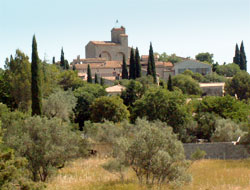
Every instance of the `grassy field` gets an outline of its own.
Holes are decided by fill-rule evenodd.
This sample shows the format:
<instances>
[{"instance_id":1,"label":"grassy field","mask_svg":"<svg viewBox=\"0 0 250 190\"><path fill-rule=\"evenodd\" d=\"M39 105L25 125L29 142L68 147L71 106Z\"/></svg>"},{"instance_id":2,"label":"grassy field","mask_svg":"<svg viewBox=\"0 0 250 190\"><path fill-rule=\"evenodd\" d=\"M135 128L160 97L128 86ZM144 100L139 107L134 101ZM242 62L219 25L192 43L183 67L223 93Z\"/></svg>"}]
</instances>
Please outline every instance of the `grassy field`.
<instances>
[{"instance_id":1,"label":"grassy field","mask_svg":"<svg viewBox=\"0 0 250 190\"><path fill-rule=\"evenodd\" d=\"M70 163L64 168L60 170L58 175L50 179L47 189L50 190L142 190L147 189L147 187L139 185L133 171L129 170L126 173L125 182L121 183L119 176L116 174L112 174L104 170L101 165L107 161L106 159L94 158L83 160L80 159ZM193 177L193 179L191 183L182 187L182 189L187 190L250 190L250 160L229 161L219 160L201 160L193 163L189 170ZM166 186L161 189L168 189ZM157 189L157 187L153 187L152 189Z\"/></svg>"}]
</instances>

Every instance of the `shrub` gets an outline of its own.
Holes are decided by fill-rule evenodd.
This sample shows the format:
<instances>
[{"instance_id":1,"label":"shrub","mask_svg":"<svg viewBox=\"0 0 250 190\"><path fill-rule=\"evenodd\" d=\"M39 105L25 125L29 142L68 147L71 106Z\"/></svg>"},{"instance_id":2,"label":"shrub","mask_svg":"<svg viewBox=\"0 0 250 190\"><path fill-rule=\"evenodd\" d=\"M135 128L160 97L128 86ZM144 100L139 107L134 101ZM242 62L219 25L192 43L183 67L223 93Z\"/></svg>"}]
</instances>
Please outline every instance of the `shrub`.
<instances>
[{"instance_id":1,"label":"shrub","mask_svg":"<svg viewBox=\"0 0 250 190\"><path fill-rule=\"evenodd\" d=\"M187 75L180 74L178 75L173 77L173 86L175 86L181 89L184 94L195 95L199 95L203 92L202 91L200 87L198 82L196 81L191 77Z\"/></svg>"},{"instance_id":2,"label":"shrub","mask_svg":"<svg viewBox=\"0 0 250 190\"><path fill-rule=\"evenodd\" d=\"M28 160L28 168L32 174L33 181L39 181L37 180L45 181L52 170L57 168L63 166L66 161L73 157L77 155L79 149L78 146L80 140L80 136L70 130L70 127L65 123L63 123L60 119L56 118L49 119L45 118L41 118L37 116L38 117L31 117L24 120L25 121L18 122L14 125L8 128L8 134L5 138L8 145L15 150L18 155L24 157Z\"/></svg>"},{"instance_id":3,"label":"shrub","mask_svg":"<svg viewBox=\"0 0 250 190\"><path fill-rule=\"evenodd\" d=\"M215 130L213 134L212 135L211 140L214 142L228 142L237 140L239 136L244 136L246 133L241 130L238 124L234 123L232 120L228 119L221 119L217 121L216 120L215 129Z\"/></svg>"},{"instance_id":4,"label":"shrub","mask_svg":"<svg viewBox=\"0 0 250 190\"><path fill-rule=\"evenodd\" d=\"M125 168L129 166L135 171L137 178L141 183L152 184L158 184L174 182L178 182L183 183L189 181L190 177L187 173L188 163L185 161L184 150L181 142L177 140L177 136L172 132L172 128L167 126L166 123L158 121L149 123L147 120L137 120L135 125L133 126L124 122L120 124L113 124L112 128L110 123L108 123L109 128L105 122L94 129L101 132L94 133L87 133L88 136L105 141L104 138L97 137L95 136L107 137L113 134L111 138L107 138L106 142L111 142L113 146L113 156L116 160L116 164L115 168L107 167L111 170L121 171ZM117 127L117 131L113 129Z\"/></svg>"},{"instance_id":5,"label":"shrub","mask_svg":"<svg viewBox=\"0 0 250 190\"><path fill-rule=\"evenodd\" d=\"M199 160L204 159L207 154L205 151L201 150L200 150L198 147L194 153L192 153L191 158L191 160Z\"/></svg>"},{"instance_id":6,"label":"shrub","mask_svg":"<svg viewBox=\"0 0 250 190\"><path fill-rule=\"evenodd\" d=\"M91 112L91 120L94 122L104 122L104 120L109 120L115 122L119 122L128 119L129 115L129 111L128 111L126 106L123 104L123 100L119 97L118 96L104 97L105 96L98 98L95 99L90 108Z\"/></svg>"},{"instance_id":7,"label":"shrub","mask_svg":"<svg viewBox=\"0 0 250 190\"><path fill-rule=\"evenodd\" d=\"M48 97L48 99L45 99L43 103L43 115L47 116L49 118L57 117L63 120L64 121L68 121L73 118L74 113L73 112L74 107L75 109L77 99L76 99L71 91L64 91L60 90L55 92Z\"/></svg>"}]
</instances>

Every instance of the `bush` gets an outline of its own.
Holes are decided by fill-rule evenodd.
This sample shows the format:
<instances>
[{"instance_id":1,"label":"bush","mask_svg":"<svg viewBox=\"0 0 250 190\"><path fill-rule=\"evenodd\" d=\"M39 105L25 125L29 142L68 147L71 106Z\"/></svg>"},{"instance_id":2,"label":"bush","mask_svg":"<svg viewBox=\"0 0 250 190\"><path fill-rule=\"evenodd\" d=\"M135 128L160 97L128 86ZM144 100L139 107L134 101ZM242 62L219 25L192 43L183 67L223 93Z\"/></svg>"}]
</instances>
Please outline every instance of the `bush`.
<instances>
[{"instance_id":1,"label":"bush","mask_svg":"<svg viewBox=\"0 0 250 190\"><path fill-rule=\"evenodd\" d=\"M182 90L182 91L184 94L195 95L199 95L203 92L202 91L200 87L198 82L196 81L191 77L187 75L180 74L178 75L173 77L173 86L175 86Z\"/></svg>"},{"instance_id":2,"label":"bush","mask_svg":"<svg viewBox=\"0 0 250 190\"><path fill-rule=\"evenodd\" d=\"M5 138L8 145L15 150L18 155L24 157L28 160L28 168L32 174L33 181L39 181L37 180L45 181L52 170L58 167L62 167L67 160L76 156L79 150L78 145L80 142L80 137L76 133L71 131L69 126L65 123L63 123L60 119L56 118L49 119L45 118L41 118L37 116L38 117L31 117L24 120L25 121L18 122L14 125L9 127L7 136Z\"/></svg>"},{"instance_id":3,"label":"bush","mask_svg":"<svg viewBox=\"0 0 250 190\"><path fill-rule=\"evenodd\" d=\"M177 136L172 132L172 128L167 126L166 123L158 121L150 123L145 120L137 120L135 125L133 126L124 122L120 124L112 124L108 122L109 128L105 122L94 129L101 132L94 133L87 133L88 136L97 139L101 139L103 143L107 139L106 142L111 142L113 146L113 156L115 159L116 166L111 167L109 163L107 167L112 171L120 171L129 166L135 171L137 178L141 183L152 184L158 184L174 182L178 182L183 183L189 181L190 177L187 173L187 169L189 164L185 161L184 150L181 142L177 140ZM104 138L102 137L109 137L112 133L112 138ZM113 130L117 127L117 130ZM101 136L101 138L96 136Z\"/></svg>"},{"instance_id":4,"label":"bush","mask_svg":"<svg viewBox=\"0 0 250 190\"><path fill-rule=\"evenodd\" d=\"M191 160L195 160L193 161L198 160L204 159L207 154L205 151L201 150L200 150L198 147L194 153L192 153L191 158Z\"/></svg>"},{"instance_id":5,"label":"bush","mask_svg":"<svg viewBox=\"0 0 250 190\"><path fill-rule=\"evenodd\" d=\"M90 108L91 112L91 120L94 122L104 122L104 120L110 120L108 121L119 122L128 119L129 115L130 115L128 109L127 111L127 107L123 104L123 100L119 97L118 96L104 97L105 96L95 99Z\"/></svg>"},{"instance_id":6,"label":"bush","mask_svg":"<svg viewBox=\"0 0 250 190\"><path fill-rule=\"evenodd\" d=\"M72 120L74 116L73 109L75 108L77 99L76 99L71 91L65 91L59 90L50 95L48 98L43 101L43 115L47 116L49 118L57 117L63 120L64 121L69 121L70 119Z\"/></svg>"},{"instance_id":7,"label":"bush","mask_svg":"<svg viewBox=\"0 0 250 190\"><path fill-rule=\"evenodd\" d=\"M211 140L214 142L228 142L235 141L239 138L238 137L244 136L246 133L241 130L239 125L233 122L232 120L228 119L221 119L217 121L216 120L215 129L214 133L212 135Z\"/></svg>"}]
</instances>

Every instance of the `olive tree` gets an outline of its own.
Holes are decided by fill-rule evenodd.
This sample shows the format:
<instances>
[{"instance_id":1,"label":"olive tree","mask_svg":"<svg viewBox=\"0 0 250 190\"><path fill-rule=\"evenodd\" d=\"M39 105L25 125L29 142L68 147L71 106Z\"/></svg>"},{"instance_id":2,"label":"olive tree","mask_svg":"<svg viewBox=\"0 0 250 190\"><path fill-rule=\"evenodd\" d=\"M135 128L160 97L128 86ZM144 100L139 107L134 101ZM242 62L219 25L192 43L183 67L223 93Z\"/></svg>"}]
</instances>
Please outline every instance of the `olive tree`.
<instances>
[{"instance_id":1,"label":"olive tree","mask_svg":"<svg viewBox=\"0 0 250 190\"><path fill-rule=\"evenodd\" d=\"M125 122L119 124L105 123L94 126L89 125L87 134L94 139L99 141L112 143L113 147L113 155L118 171L126 167L131 167L136 174L137 178L141 183L152 184L158 184L176 182L186 182L190 180L190 177L187 173L188 164L185 160L184 151L182 144L177 138L177 136L172 132L172 128L165 123L159 121L153 122L149 122L144 119L138 119L134 126ZM112 166L111 171L115 170ZM95 132L93 134L93 128Z\"/></svg>"},{"instance_id":2,"label":"olive tree","mask_svg":"<svg viewBox=\"0 0 250 190\"><path fill-rule=\"evenodd\" d=\"M75 98L73 94L70 90L66 91L58 90L52 94L46 99L44 99L43 106L43 115L47 116L49 118L57 117L60 118L65 121L69 121L70 118L73 118L74 113L73 112L74 107L75 109L77 99Z\"/></svg>"},{"instance_id":3,"label":"olive tree","mask_svg":"<svg viewBox=\"0 0 250 190\"><path fill-rule=\"evenodd\" d=\"M35 181L45 181L50 173L52 169L63 166L66 161L72 158L77 155L79 149L78 145L80 142L80 136L73 132L67 124L62 122L59 118L55 118L49 119L37 116L35 117L30 117L13 125L8 127L8 135L6 138L6 142L9 146L15 150L18 156L25 157L28 161L28 168L32 174L32 179Z\"/></svg>"},{"instance_id":4,"label":"olive tree","mask_svg":"<svg viewBox=\"0 0 250 190\"><path fill-rule=\"evenodd\" d=\"M215 126L215 130L213 134L212 135L211 140L214 142L229 142L234 141L238 139L238 137L241 137L245 135L246 133L247 132L243 132L240 128L240 126L231 120L229 119L219 119L221 120L217 120Z\"/></svg>"}]
</instances>

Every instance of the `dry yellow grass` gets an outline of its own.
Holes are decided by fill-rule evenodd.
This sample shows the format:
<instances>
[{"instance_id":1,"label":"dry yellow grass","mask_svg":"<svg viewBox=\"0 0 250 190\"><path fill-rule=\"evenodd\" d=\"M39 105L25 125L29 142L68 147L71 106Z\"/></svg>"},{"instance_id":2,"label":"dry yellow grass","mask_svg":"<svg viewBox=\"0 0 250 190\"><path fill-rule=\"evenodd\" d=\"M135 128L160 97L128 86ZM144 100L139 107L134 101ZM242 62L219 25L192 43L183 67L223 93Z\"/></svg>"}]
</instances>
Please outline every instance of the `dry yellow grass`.
<instances>
[{"instance_id":1,"label":"dry yellow grass","mask_svg":"<svg viewBox=\"0 0 250 190\"><path fill-rule=\"evenodd\" d=\"M124 183L121 182L118 175L109 173L100 166L107 161L106 159L94 158L90 158L92 159L84 160L80 159L70 163L68 166L60 170L58 175L50 180L48 184L47 190L142 190L147 188L139 185L136 178L134 174L131 170L127 171L126 178ZM250 160L233 161L213 160L201 160L193 163L189 170L193 177L193 181L188 185L186 185L181 189L188 190L250 190ZM166 187L161 189L167 189Z\"/></svg>"}]
</instances>

